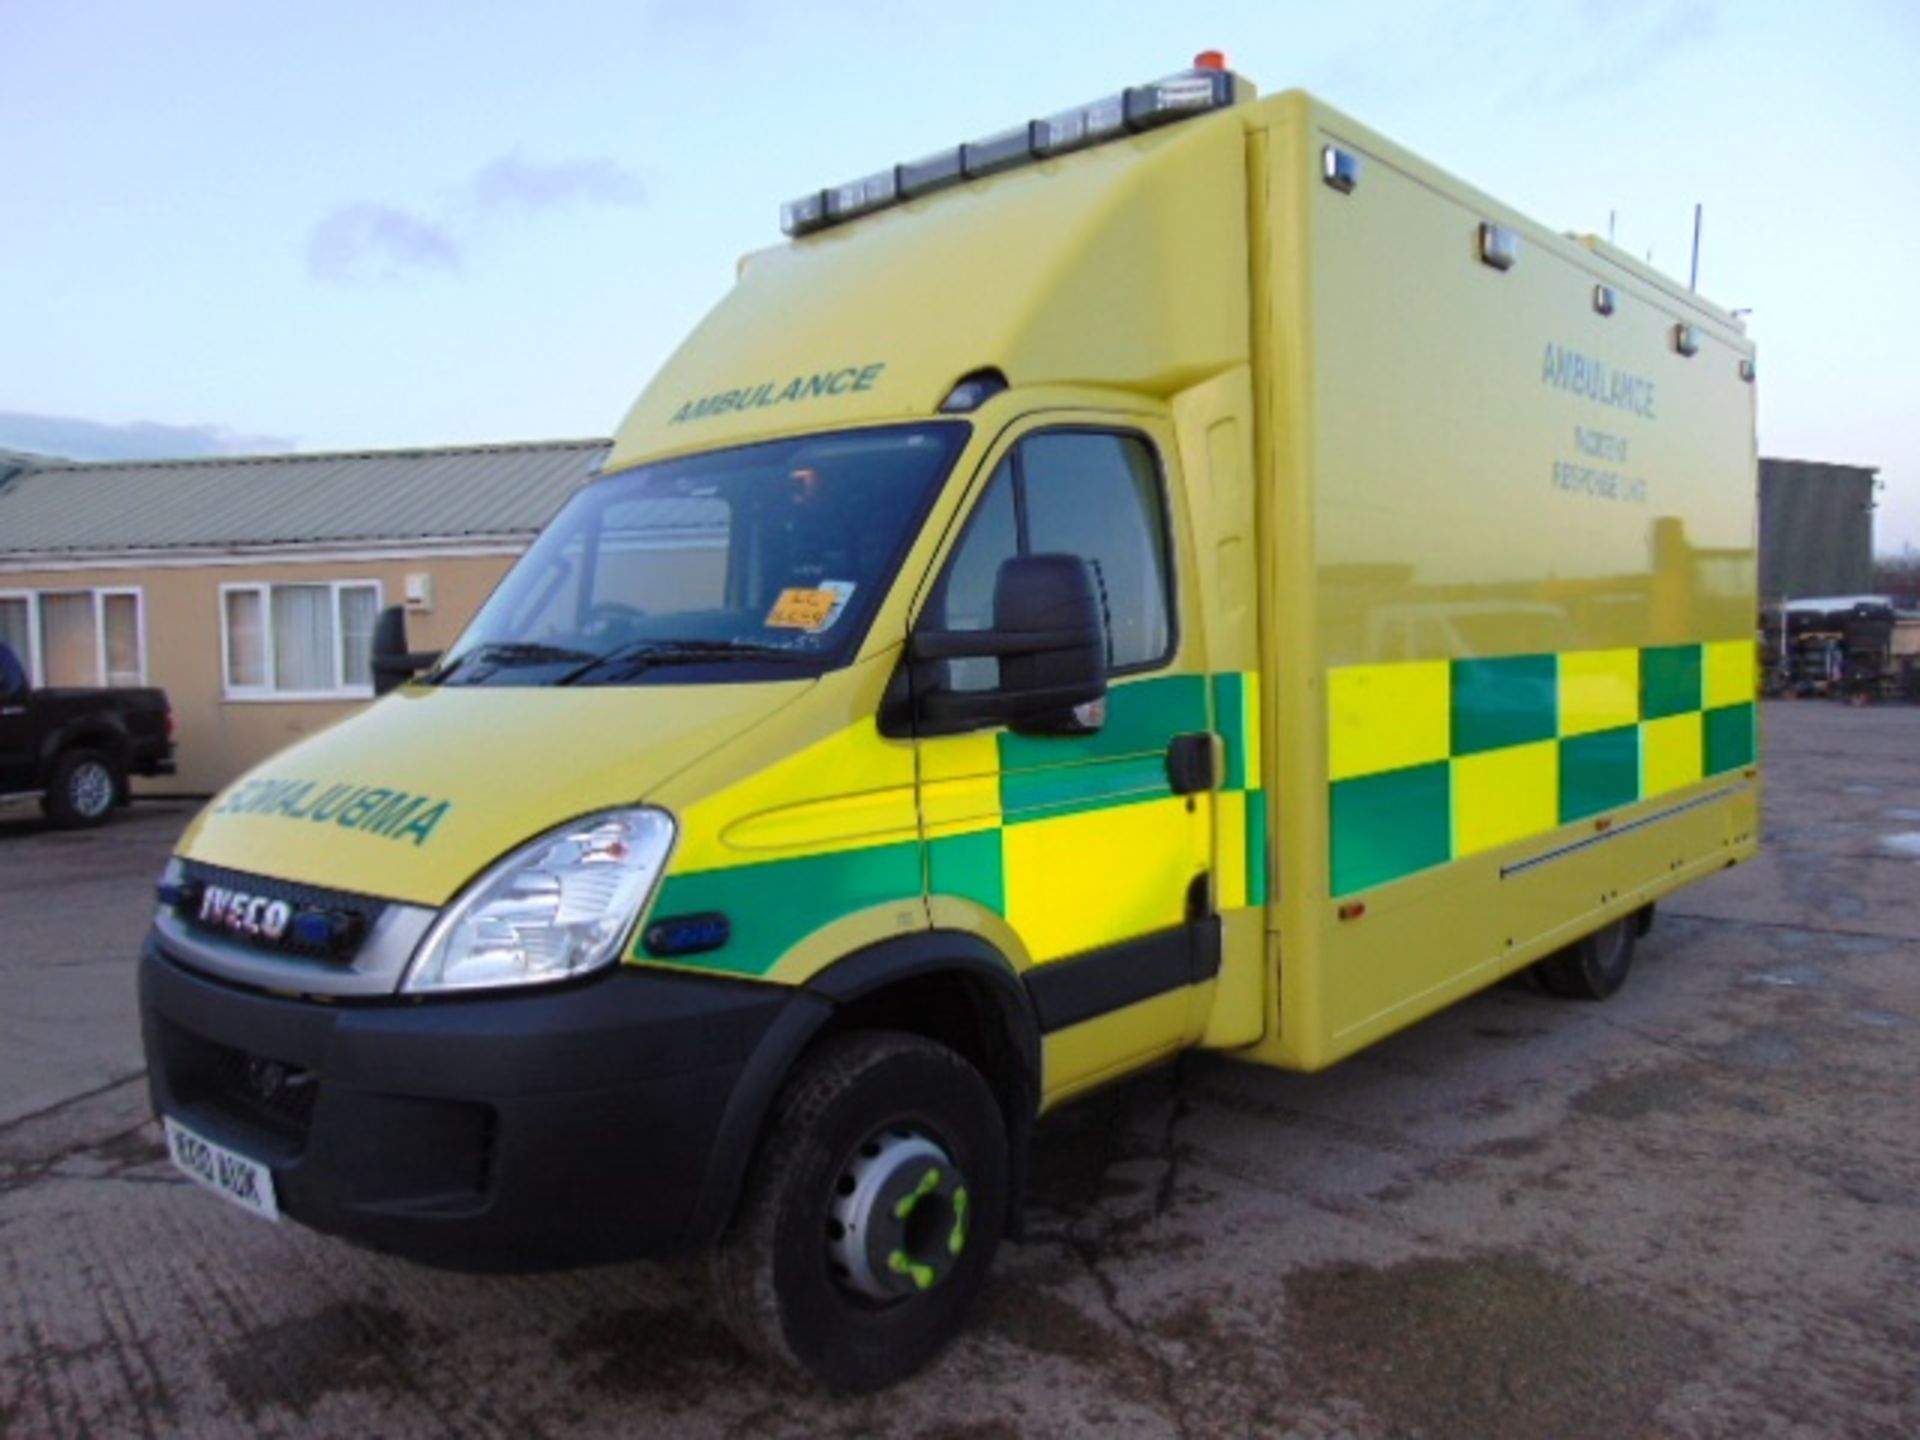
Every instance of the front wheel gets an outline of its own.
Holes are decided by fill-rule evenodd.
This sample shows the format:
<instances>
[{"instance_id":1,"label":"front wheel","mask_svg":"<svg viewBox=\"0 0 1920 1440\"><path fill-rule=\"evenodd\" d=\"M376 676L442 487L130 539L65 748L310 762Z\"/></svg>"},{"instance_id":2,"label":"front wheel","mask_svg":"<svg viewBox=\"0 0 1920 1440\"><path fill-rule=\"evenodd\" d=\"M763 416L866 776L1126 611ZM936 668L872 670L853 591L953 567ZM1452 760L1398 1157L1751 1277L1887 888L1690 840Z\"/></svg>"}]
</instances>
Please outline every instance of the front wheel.
<instances>
[{"instance_id":1,"label":"front wheel","mask_svg":"<svg viewBox=\"0 0 1920 1440\"><path fill-rule=\"evenodd\" d=\"M746 1346L786 1366L811 1373L835 1389L860 1392L881 1389L919 1370L959 1330L985 1279L1005 1220L1009 1171L1005 1125L993 1094L981 1074L952 1050L918 1036L876 1030L832 1037L802 1064L776 1106L735 1219L714 1253L710 1279L721 1318Z\"/></svg>"},{"instance_id":2,"label":"front wheel","mask_svg":"<svg viewBox=\"0 0 1920 1440\"><path fill-rule=\"evenodd\" d=\"M76 749L63 752L54 762L43 801L44 814L53 826L64 829L92 828L103 824L109 819L124 782L117 767L109 757L94 750Z\"/></svg>"}]
</instances>

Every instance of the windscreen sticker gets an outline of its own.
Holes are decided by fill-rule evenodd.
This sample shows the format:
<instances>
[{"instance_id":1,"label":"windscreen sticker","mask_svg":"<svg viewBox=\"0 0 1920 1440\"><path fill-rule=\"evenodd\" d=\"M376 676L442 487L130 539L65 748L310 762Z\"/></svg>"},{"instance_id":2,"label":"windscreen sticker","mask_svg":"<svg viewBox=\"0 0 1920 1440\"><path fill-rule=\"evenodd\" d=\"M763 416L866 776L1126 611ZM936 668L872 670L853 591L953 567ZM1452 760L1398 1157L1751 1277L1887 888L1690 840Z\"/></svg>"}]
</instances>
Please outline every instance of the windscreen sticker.
<instances>
[{"instance_id":1,"label":"windscreen sticker","mask_svg":"<svg viewBox=\"0 0 1920 1440\"><path fill-rule=\"evenodd\" d=\"M825 581L814 587L790 587L781 591L765 621L766 627L802 630L811 633L823 632L835 623L855 588L853 582Z\"/></svg>"}]
</instances>

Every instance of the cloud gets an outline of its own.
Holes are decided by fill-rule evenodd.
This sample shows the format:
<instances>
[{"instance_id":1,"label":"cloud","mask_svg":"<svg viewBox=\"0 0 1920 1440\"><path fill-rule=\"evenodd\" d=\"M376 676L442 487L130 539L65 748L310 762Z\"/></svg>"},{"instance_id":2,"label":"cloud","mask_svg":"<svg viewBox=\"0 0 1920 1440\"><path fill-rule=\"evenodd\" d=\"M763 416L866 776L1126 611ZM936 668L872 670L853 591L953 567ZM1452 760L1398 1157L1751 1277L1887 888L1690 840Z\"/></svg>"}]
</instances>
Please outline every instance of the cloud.
<instances>
[{"instance_id":1,"label":"cloud","mask_svg":"<svg viewBox=\"0 0 1920 1440\"><path fill-rule=\"evenodd\" d=\"M1605 96L1640 86L1673 57L1714 37L1719 24L1715 0L1583 0L1577 34L1572 43L1567 63L1548 77L1519 89L1519 96L1553 105Z\"/></svg>"},{"instance_id":2,"label":"cloud","mask_svg":"<svg viewBox=\"0 0 1920 1440\"><path fill-rule=\"evenodd\" d=\"M479 214L532 213L579 204L620 206L641 204L645 195L638 178L606 157L551 164L534 163L515 153L496 158L479 169L463 189L471 208Z\"/></svg>"},{"instance_id":3,"label":"cloud","mask_svg":"<svg viewBox=\"0 0 1920 1440\"><path fill-rule=\"evenodd\" d=\"M445 225L398 207L366 201L339 206L316 223L309 236L308 257L310 271L317 279L348 284L396 280L424 270L458 270L463 249Z\"/></svg>"},{"instance_id":4,"label":"cloud","mask_svg":"<svg viewBox=\"0 0 1920 1440\"><path fill-rule=\"evenodd\" d=\"M289 437L243 434L218 425L178 425L143 421L115 424L81 418L0 411L0 447L51 457L96 461L194 458L228 455L283 452L293 449L296 442Z\"/></svg>"},{"instance_id":5,"label":"cloud","mask_svg":"<svg viewBox=\"0 0 1920 1440\"><path fill-rule=\"evenodd\" d=\"M1322 64L1314 85L1353 106L1376 106L1408 115L1423 107L1485 104L1498 114L1552 112L1560 120L1569 104L1627 97L1656 83L1671 62L1700 48L1720 30L1720 0L1564 0L1551 4L1516 5L1510 0L1462 0L1449 8L1427 7L1387 23L1381 13L1363 12L1343 45Z\"/></svg>"},{"instance_id":6,"label":"cloud","mask_svg":"<svg viewBox=\"0 0 1920 1440\"><path fill-rule=\"evenodd\" d=\"M606 156L547 164L514 152L493 158L444 195L431 211L358 200L335 207L314 224L308 239L308 267L313 278L336 284L371 284L415 279L430 273L459 271L470 248L500 223L539 214L587 206L632 206L644 203L645 192L637 176Z\"/></svg>"}]
</instances>

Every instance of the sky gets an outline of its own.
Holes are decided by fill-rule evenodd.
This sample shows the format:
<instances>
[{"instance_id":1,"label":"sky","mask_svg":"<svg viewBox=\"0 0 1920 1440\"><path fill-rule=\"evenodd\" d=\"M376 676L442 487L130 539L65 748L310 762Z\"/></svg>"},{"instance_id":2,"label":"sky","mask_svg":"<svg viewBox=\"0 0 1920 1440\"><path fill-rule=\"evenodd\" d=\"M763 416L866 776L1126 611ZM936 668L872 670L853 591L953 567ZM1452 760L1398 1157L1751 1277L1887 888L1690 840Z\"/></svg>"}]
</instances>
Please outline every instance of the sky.
<instances>
[{"instance_id":1,"label":"sky","mask_svg":"<svg viewBox=\"0 0 1920 1440\"><path fill-rule=\"evenodd\" d=\"M739 255L778 241L779 201L1184 67L1199 49L1216 48L1266 93L1301 85L1546 225L1605 234L1684 281L1696 202L1704 206L1700 291L1746 317L1759 349L1760 453L1881 467L1878 549L1920 548L1920 373L1912 357L1920 303L1912 251L1920 225L1920 5L1911 0L1508 0L1069 4L706 0L551 0L540 6L421 0L296 5L265 0L0 0L0 446L95 459L420 445L606 435L676 344L731 284Z\"/></svg>"}]
</instances>

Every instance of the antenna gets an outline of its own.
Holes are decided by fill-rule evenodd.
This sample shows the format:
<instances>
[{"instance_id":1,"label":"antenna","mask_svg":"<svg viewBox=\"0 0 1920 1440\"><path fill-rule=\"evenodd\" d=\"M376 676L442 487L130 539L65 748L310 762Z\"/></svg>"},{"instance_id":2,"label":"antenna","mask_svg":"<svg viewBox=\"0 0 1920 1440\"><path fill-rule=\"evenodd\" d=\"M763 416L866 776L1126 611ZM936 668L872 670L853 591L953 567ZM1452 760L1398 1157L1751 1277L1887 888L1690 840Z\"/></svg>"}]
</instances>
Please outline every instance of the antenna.
<instances>
[{"instance_id":1,"label":"antenna","mask_svg":"<svg viewBox=\"0 0 1920 1440\"><path fill-rule=\"evenodd\" d=\"M1697 291L1703 205L1697 202L1694 208L1693 242L1689 286L1690 291Z\"/></svg>"},{"instance_id":2,"label":"antenna","mask_svg":"<svg viewBox=\"0 0 1920 1440\"><path fill-rule=\"evenodd\" d=\"M1609 215L1608 234L1607 238L1610 245L1615 243L1615 238L1617 215L1617 210L1610 208Z\"/></svg>"}]
</instances>

